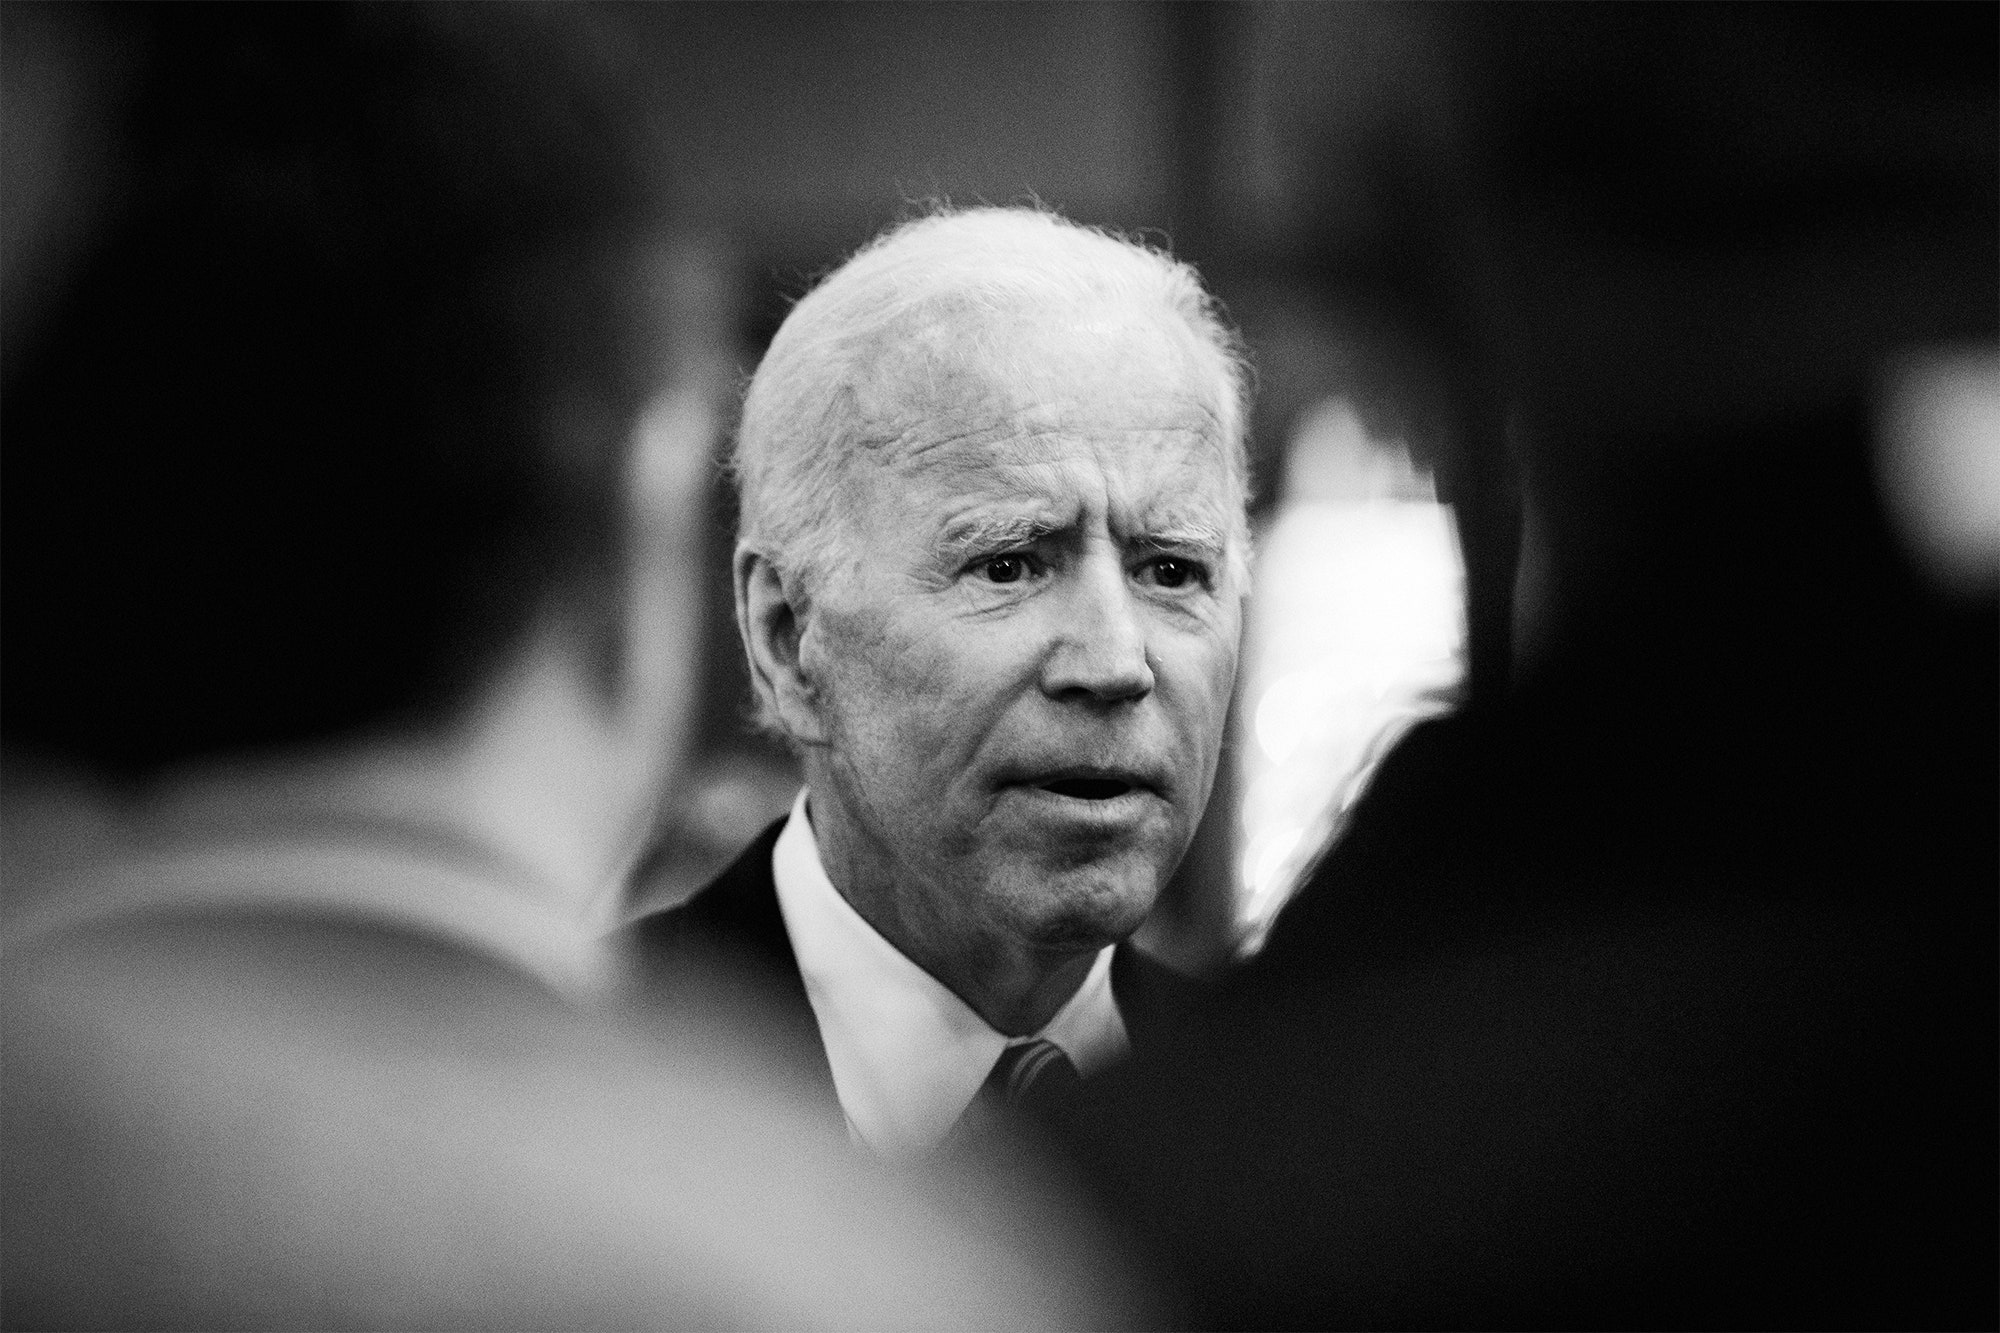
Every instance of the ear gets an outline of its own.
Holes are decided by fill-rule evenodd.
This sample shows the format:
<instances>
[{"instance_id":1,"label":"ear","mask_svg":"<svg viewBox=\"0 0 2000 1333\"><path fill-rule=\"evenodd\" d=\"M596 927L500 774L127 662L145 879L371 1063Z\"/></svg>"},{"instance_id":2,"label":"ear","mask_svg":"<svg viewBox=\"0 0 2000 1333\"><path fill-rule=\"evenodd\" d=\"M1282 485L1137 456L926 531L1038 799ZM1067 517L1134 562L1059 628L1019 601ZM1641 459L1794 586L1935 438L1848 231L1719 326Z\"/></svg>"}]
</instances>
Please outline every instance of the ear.
<instances>
[{"instance_id":1,"label":"ear","mask_svg":"<svg viewBox=\"0 0 2000 1333\"><path fill-rule=\"evenodd\" d=\"M825 732L820 713L818 689L802 667L800 647L808 611L795 589L788 590L778 569L761 553L740 545L734 554L733 571L737 621L755 691L763 707L794 742L804 745L824 744Z\"/></svg>"}]
</instances>

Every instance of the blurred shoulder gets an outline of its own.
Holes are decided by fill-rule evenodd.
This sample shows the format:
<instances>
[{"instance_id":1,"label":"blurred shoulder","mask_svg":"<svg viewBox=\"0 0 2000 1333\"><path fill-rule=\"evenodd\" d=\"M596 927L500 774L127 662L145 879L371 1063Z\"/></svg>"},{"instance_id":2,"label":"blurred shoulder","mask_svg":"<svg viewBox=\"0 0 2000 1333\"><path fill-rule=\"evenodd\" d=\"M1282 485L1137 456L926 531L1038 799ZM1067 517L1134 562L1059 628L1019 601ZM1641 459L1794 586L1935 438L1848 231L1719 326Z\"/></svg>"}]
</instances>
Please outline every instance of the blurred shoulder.
<instances>
[{"instance_id":1,"label":"blurred shoulder","mask_svg":"<svg viewBox=\"0 0 2000 1333\"><path fill-rule=\"evenodd\" d=\"M953 1193L872 1170L802 1084L742 1025L692 1011L643 1035L589 1013L501 965L432 940L332 922L155 918L10 949L1 981L6 1051L4 1193L10 1224L1 1240L10 1326L177 1327L500 1327L983 1326L997 1310L1009 1324L1063 1326L1104 1317L1103 1287L1065 1271L1053 1290L1037 1277L1055 1258L1008 1242L1035 1201L1000 1200L992 1217L966 1212Z\"/></svg>"}]
</instances>

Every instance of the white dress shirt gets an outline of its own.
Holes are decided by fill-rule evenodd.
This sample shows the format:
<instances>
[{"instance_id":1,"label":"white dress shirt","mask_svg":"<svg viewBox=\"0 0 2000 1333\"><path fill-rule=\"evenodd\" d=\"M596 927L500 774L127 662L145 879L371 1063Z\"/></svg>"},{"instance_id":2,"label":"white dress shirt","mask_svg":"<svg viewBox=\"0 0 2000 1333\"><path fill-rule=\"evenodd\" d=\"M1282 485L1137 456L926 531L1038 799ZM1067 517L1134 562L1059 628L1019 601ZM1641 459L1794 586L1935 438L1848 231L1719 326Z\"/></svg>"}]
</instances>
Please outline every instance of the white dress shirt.
<instances>
[{"instance_id":1,"label":"white dress shirt","mask_svg":"<svg viewBox=\"0 0 2000 1333\"><path fill-rule=\"evenodd\" d=\"M853 1138L885 1156L904 1157L927 1152L944 1139L972 1101L1010 1039L987 1024L966 1002L885 939L836 890L823 868L802 790L773 851L773 873L780 908L825 1048L837 1093ZM1081 987L1034 1037L1056 1043L1085 1077L1121 1059L1130 1048L1127 1033L1111 992L1110 967L1115 945L1101 949Z\"/></svg>"}]
</instances>

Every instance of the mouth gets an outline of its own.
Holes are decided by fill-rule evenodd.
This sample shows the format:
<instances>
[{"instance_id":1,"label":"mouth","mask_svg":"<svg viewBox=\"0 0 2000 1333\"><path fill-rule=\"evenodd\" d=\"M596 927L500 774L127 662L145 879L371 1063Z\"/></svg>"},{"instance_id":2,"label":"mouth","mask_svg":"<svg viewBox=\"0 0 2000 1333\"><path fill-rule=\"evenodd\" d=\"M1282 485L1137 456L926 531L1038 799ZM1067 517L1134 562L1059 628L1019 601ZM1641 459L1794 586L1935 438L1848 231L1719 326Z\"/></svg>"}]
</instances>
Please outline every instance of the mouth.
<instances>
[{"instance_id":1,"label":"mouth","mask_svg":"<svg viewBox=\"0 0 2000 1333\"><path fill-rule=\"evenodd\" d=\"M1116 769L1080 768L1027 777L1020 785L1079 801L1108 802L1130 795L1157 792L1158 786L1139 774Z\"/></svg>"},{"instance_id":2,"label":"mouth","mask_svg":"<svg viewBox=\"0 0 2000 1333\"><path fill-rule=\"evenodd\" d=\"M1054 794L1082 800L1101 801L1114 799L1136 789L1135 784L1114 778L1066 778L1035 785Z\"/></svg>"}]
</instances>

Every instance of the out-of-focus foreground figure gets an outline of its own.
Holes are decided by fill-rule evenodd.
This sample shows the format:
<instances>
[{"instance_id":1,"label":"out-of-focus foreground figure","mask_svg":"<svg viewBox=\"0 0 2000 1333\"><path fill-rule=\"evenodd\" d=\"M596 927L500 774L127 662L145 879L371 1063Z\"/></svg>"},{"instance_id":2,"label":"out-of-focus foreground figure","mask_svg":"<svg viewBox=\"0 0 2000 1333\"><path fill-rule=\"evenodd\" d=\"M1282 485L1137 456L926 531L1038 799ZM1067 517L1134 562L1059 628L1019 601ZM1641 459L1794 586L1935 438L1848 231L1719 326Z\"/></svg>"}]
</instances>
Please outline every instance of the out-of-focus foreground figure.
<instances>
[{"instance_id":1,"label":"out-of-focus foreground figure","mask_svg":"<svg viewBox=\"0 0 2000 1333\"><path fill-rule=\"evenodd\" d=\"M1507 532L1464 527L1473 589L1515 588L1512 678L1480 690L1480 661L1505 663L1508 636L1474 640L1475 692L1465 713L1408 735L1205 1037L1096 1086L1072 1129L1103 1193L1191 1295L1196 1327L1992 1327L1995 1317L1995 548L1960 504L1923 502L1994 476L1974 447L1880 436L1874 423L1967 417L1953 397L1885 411L1884 376L1928 363L1956 384L1995 364L1995 12L1992 6L1494 6L1444 10L1286 6L1301 198L1318 207L1327 289L1396 310L1472 403L1453 492L1462 511L1504 512L1510 463L1526 516L1517 580ZM1342 70L1414 49L1392 116L1341 120ZM1373 251L1355 239L1353 194L1385 205Z\"/></svg>"},{"instance_id":2,"label":"out-of-focus foreground figure","mask_svg":"<svg viewBox=\"0 0 2000 1333\"><path fill-rule=\"evenodd\" d=\"M918 1181L879 1176L792 1106L796 1093L738 1030L692 1013L649 1040L594 1020L588 1003L612 981L596 929L677 762L693 561L684 548L702 459L647 406L663 388L661 309L649 267L660 216L643 146L601 49L576 13L476 7L9 7L5 10L5 1035L4 1320L8 1327L791 1327L1101 1322L1108 1314L1047 1246L1087 1255L1088 1242L999 1198L971 1212Z\"/></svg>"}]
</instances>

